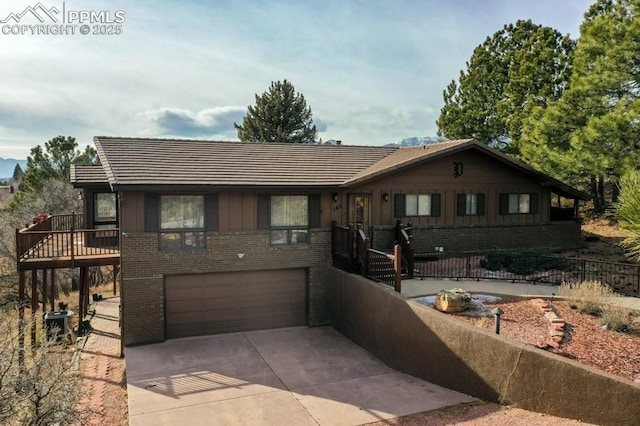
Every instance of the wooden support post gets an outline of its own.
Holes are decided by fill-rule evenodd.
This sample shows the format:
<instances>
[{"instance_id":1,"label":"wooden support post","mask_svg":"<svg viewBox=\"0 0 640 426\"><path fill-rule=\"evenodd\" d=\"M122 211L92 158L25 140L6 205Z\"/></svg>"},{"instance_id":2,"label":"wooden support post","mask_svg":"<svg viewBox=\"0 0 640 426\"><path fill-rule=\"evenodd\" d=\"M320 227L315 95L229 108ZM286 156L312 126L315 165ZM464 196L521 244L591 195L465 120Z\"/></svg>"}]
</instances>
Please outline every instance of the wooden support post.
<instances>
[{"instance_id":1,"label":"wooden support post","mask_svg":"<svg viewBox=\"0 0 640 426\"><path fill-rule=\"evenodd\" d=\"M37 269L32 270L31 291L31 346L34 350L36 346L36 318L36 311L38 307L37 286L38 282L37 277L38 279Z\"/></svg>"},{"instance_id":2,"label":"wooden support post","mask_svg":"<svg viewBox=\"0 0 640 426\"><path fill-rule=\"evenodd\" d=\"M21 373L23 371L24 367L25 334L25 270L19 270L19 321L18 325L19 329L18 331L19 335L19 346L18 361Z\"/></svg>"},{"instance_id":3,"label":"wooden support post","mask_svg":"<svg viewBox=\"0 0 640 426\"><path fill-rule=\"evenodd\" d=\"M119 272L119 265L115 264L117 265L113 265L113 295L115 296L117 293L117 276Z\"/></svg>"},{"instance_id":4,"label":"wooden support post","mask_svg":"<svg viewBox=\"0 0 640 426\"><path fill-rule=\"evenodd\" d=\"M85 276L84 297L84 309L85 315L87 314L89 305L90 280L89 279L90 275L89 271L89 267L85 267L85 272L86 278Z\"/></svg>"},{"instance_id":5,"label":"wooden support post","mask_svg":"<svg viewBox=\"0 0 640 426\"><path fill-rule=\"evenodd\" d=\"M80 267L80 275L78 288L79 292L78 305L78 330L80 335L81 333L82 324L84 317L84 308L83 310L84 301L83 292L84 294L85 278L84 267Z\"/></svg>"},{"instance_id":6,"label":"wooden support post","mask_svg":"<svg viewBox=\"0 0 640 426\"><path fill-rule=\"evenodd\" d=\"M42 305L43 315L44 315L47 305L47 281L48 271L49 270L45 269L42 272Z\"/></svg>"},{"instance_id":7,"label":"wooden support post","mask_svg":"<svg viewBox=\"0 0 640 426\"><path fill-rule=\"evenodd\" d=\"M396 244L394 247L394 259L395 281L395 291L401 294L401 289L402 277L401 273L402 263L401 256L402 254L400 245Z\"/></svg>"},{"instance_id":8,"label":"wooden support post","mask_svg":"<svg viewBox=\"0 0 640 426\"><path fill-rule=\"evenodd\" d=\"M55 298L56 294L55 281L55 269L51 269L51 295L50 300L51 312L55 312Z\"/></svg>"}]
</instances>

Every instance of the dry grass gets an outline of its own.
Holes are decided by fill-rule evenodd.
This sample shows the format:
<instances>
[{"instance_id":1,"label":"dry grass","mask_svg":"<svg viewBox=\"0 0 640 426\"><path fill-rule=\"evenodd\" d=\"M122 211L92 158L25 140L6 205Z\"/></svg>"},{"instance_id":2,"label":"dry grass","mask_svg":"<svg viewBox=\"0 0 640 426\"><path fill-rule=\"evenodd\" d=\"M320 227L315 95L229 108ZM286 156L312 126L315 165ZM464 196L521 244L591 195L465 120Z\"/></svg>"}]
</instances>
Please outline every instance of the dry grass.
<instances>
[{"instance_id":1,"label":"dry grass","mask_svg":"<svg viewBox=\"0 0 640 426\"><path fill-rule=\"evenodd\" d=\"M640 318L637 313L625 307L613 304L604 304L601 315L601 322L610 330L619 332L632 333L640 330Z\"/></svg>"},{"instance_id":2,"label":"dry grass","mask_svg":"<svg viewBox=\"0 0 640 426\"><path fill-rule=\"evenodd\" d=\"M604 299L610 297L615 297L615 294L609 285L604 285L596 281L585 281L574 283L563 283L560 288L560 295L566 299L572 307L583 313L594 315L598 315L602 312Z\"/></svg>"},{"instance_id":3,"label":"dry grass","mask_svg":"<svg viewBox=\"0 0 640 426\"><path fill-rule=\"evenodd\" d=\"M622 296L613 291L611 287L596 281L587 281L576 283L563 283L560 288L560 295L564 297L572 308L577 309L580 313L600 316L602 325L608 329L613 331L626 332L634 332L640 329L640 320L637 313L616 303L616 299Z\"/></svg>"}]
</instances>

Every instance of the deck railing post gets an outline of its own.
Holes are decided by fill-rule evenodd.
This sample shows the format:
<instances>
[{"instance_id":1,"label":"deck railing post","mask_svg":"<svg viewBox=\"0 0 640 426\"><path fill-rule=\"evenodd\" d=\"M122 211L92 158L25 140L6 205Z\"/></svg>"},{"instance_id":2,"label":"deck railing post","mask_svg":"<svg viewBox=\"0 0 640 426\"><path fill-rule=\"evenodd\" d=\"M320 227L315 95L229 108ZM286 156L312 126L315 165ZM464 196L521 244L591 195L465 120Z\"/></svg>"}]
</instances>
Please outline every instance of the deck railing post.
<instances>
[{"instance_id":1,"label":"deck railing post","mask_svg":"<svg viewBox=\"0 0 640 426\"><path fill-rule=\"evenodd\" d=\"M401 293L401 284L402 280L401 271L401 261L402 251L400 245L395 245L394 250L394 259L395 281L395 285L394 287L396 292Z\"/></svg>"},{"instance_id":2,"label":"deck railing post","mask_svg":"<svg viewBox=\"0 0 640 426\"><path fill-rule=\"evenodd\" d=\"M20 265L19 267L20 262L20 258L22 257L21 245L20 232L19 228L16 228L15 232L16 250L16 270L20 270Z\"/></svg>"},{"instance_id":3,"label":"deck railing post","mask_svg":"<svg viewBox=\"0 0 640 426\"><path fill-rule=\"evenodd\" d=\"M70 254L72 265L73 266L75 252L74 243L74 223L75 219L73 219L71 224L70 231ZM75 216L75 213L72 213L73 217Z\"/></svg>"},{"instance_id":4,"label":"deck railing post","mask_svg":"<svg viewBox=\"0 0 640 426\"><path fill-rule=\"evenodd\" d=\"M369 262L369 250L371 247L371 242L368 236L365 241L364 262L364 276L367 277L369 273L369 267L370 269Z\"/></svg>"}]
</instances>

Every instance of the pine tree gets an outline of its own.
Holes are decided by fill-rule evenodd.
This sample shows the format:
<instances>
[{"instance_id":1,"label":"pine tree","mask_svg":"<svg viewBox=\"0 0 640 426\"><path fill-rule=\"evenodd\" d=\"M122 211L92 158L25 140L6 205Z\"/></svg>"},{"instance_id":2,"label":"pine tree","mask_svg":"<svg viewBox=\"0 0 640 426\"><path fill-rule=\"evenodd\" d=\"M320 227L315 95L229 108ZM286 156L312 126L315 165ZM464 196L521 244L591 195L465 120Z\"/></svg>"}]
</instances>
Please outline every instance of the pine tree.
<instances>
[{"instance_id":1,"label":"pine tree","mask_svg":"<svg viewBox=\"0 0 640 426\"><path fill-rule=\"evenodd\" d=\"M272 82L268 90L261 95L255 94L255 106L248 106L248 111L243 120L242 125L234 124L238 132L238 138L244 142L271 142L294 143L315 143L317 135L317 129L313 123L311 110L302 94L296 93L294 86L286 79L282 82Z\"/></svg>"},{"instance_id":2,"label":"pine tree","mask_svg":"<svg viewBox=\"0 0 640 426\"><path fill-rule=\"evenodd\" d=\"M612 201L615 201L617 183L626 170L636 168L640 161L640 55L640 5L637 0L598 0L588 11L582 24L572 67L573 71L569 86L558 102L545 109L535 111L526 125L521 147L522 158L533 165L567 182L590 189L596 212L603 212L608 201L605 197L605 186L612 183Z\"/></svg>"},{"instance_id":3,"label":"pine tree","mask_svg":"<svg viewBox=\"0 0 640 426\"><path fill-rule=\"evenodd\" d=\"M12 181L15 182L20 182L24 175L24 172L21 166L17 163L14 169L14 171L12 177Z\"/></svg>"},{"instance_id":4,"label":"pine tree","mask_svg":"<svg viewBox=\"0 0 640 426\"><path fill-rule=\"evenodd\" d=\"M97 158L97 151L92 147L87 145L84 151L78 150L78 145L74 137L57 136L45 143L44 149L39 145L31 149L30 155L27 159L27 170L24 175L20 189L24 191L37 191L41 189L45 181L52 178L69 181L71 164L91 164L96 162Z\"/></svg>"},{"instance_id":5,"label":"pine tree","mask_svg":"<svg viewBox=\"0 0 640 426\"><path fill-rule=\"evenodd\" d=\"M563 36L555 29L534 24L530 21L519 20L514 24L506 25L475 49L465 71L461 71L458 81L452 81L443 93L445 103L437 122L439 135L450 139L472 138L501 147L508 146L510 151L517 151L517 143L520 137L524 118L537 106L545 106L551 101L557 100L565 88L571 69L571 58L575 43L567 36Z\"/></svg>"}]
</instances>

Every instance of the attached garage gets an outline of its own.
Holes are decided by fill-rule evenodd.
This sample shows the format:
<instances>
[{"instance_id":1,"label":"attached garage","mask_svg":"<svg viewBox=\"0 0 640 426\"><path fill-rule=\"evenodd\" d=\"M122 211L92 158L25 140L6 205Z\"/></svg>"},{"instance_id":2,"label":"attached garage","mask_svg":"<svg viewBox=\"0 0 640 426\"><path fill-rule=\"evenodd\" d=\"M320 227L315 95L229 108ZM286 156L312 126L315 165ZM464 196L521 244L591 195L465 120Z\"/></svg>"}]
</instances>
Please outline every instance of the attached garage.
<instances>
[{"instance_id":1,"label":"attached garage","mask_svg":"<svg viewBox=\"0 0 640 426\"><path fill-rule=\"evenodd\" d=\"M289 269L285 270L197 274L165 276L165 319L167 339L192 336L307 325L307 269Z\"/></svg>"}]
</instances>

